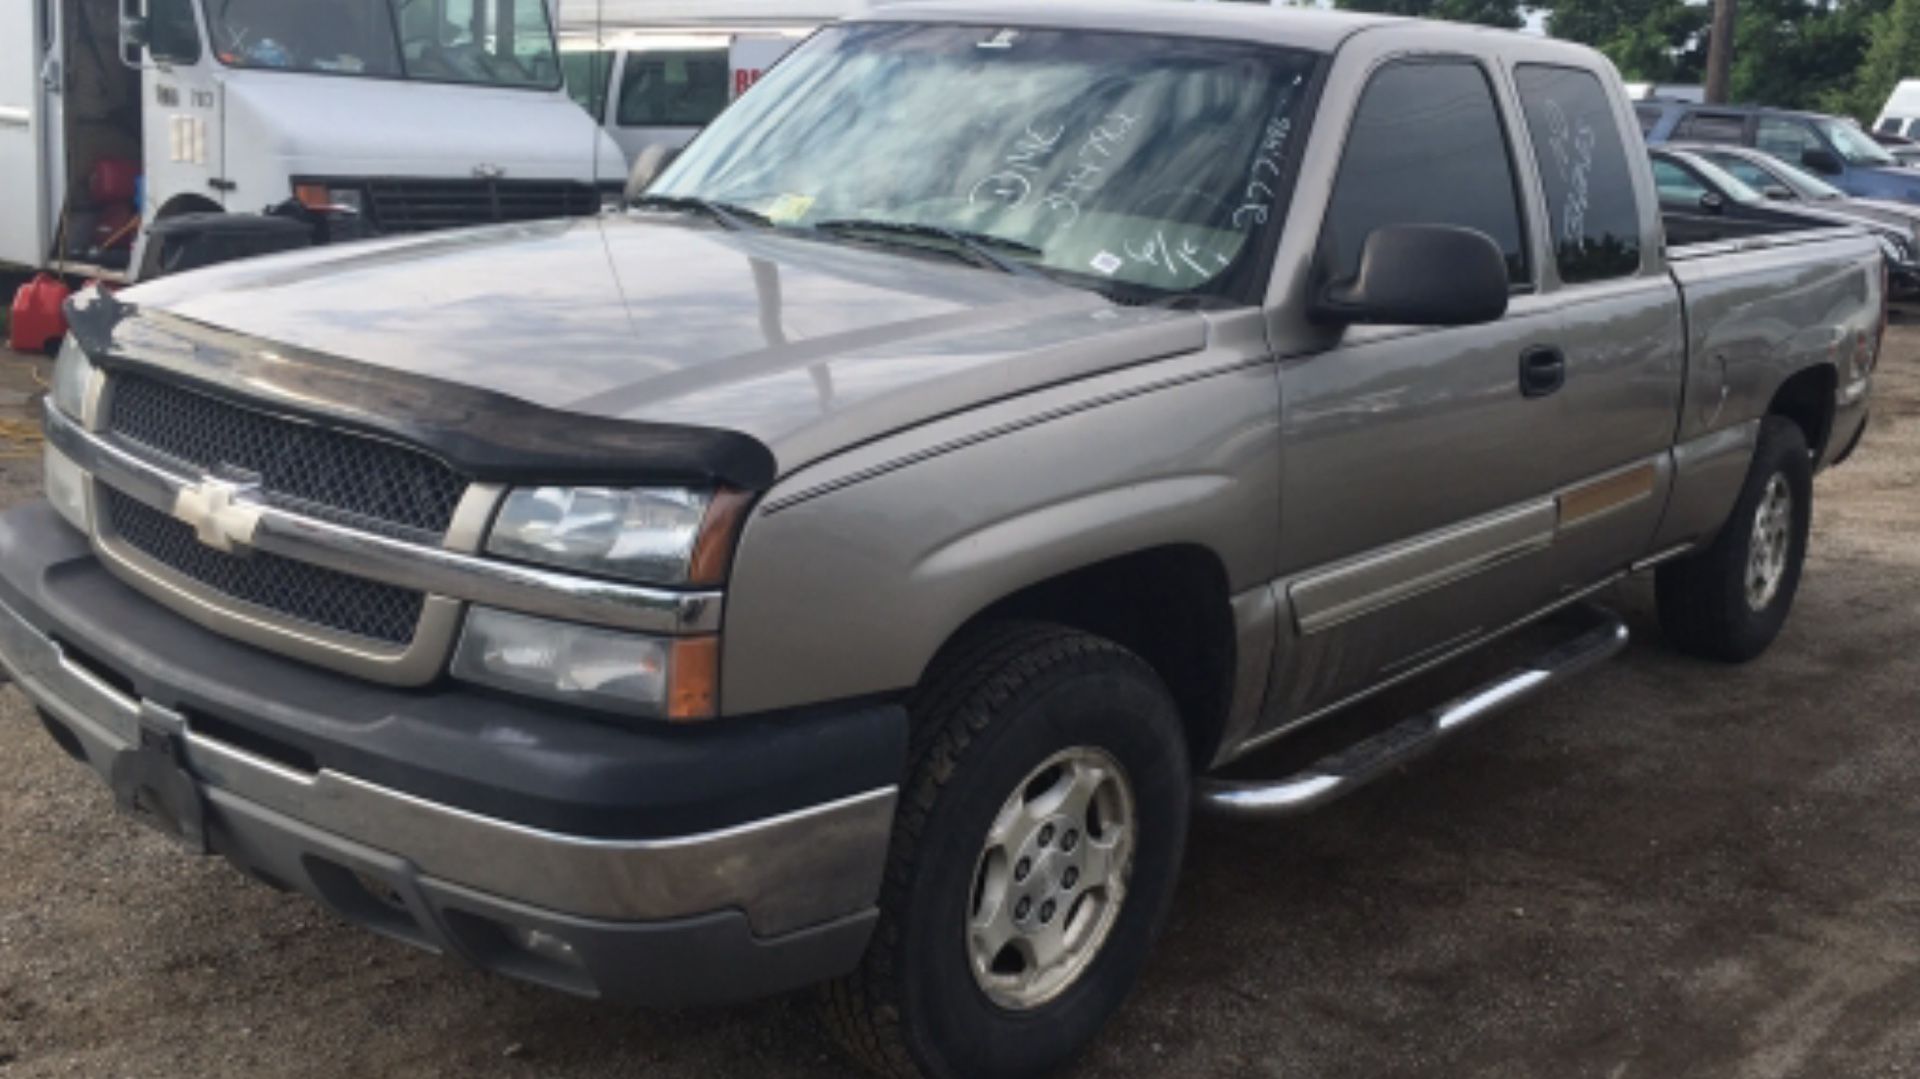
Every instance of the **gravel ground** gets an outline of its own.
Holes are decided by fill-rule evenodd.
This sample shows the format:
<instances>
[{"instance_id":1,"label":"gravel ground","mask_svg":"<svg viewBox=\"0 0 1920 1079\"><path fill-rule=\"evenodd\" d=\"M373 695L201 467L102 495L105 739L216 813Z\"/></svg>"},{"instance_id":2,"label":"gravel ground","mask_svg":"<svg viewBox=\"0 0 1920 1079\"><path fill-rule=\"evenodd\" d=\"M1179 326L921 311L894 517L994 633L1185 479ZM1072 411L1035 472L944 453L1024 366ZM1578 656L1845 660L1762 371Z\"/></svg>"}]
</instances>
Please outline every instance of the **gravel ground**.
<instances>
[{"instance_id":1,"label":"gravel ground","mask_svg":"<svg viewBox=\"0 0 1920 1079\"><path fill-rule=\"evenodd\" d=\"M1320 814L1292 824L1199 824L1173 924L1142 987L1077 1072L1081 1076L1817 1077L1920 1076L1920 741L1914 730L1920 683L1920 328L1894 331L1865 448L1820 484L1812 556L1794 617L1776 649L1750 669L1732 670L1680 659L1662 650L1645 581L1622 584L1609 599L1630 618L1637 640L1623 659L1499 720L1433 759ZM794 999L717 1012L657 1013L588 1004L509 983L350 929L305 902L249 883L220 862L191 860L113 813L105 791L40 733L21 697L5 690L0 707L0 1074L25 1076L693 1076L821 1077L847 1074ZM44 364L0 353L0 504L31 496L39 471L17 425Z\"/></svg>"}]
</instances>

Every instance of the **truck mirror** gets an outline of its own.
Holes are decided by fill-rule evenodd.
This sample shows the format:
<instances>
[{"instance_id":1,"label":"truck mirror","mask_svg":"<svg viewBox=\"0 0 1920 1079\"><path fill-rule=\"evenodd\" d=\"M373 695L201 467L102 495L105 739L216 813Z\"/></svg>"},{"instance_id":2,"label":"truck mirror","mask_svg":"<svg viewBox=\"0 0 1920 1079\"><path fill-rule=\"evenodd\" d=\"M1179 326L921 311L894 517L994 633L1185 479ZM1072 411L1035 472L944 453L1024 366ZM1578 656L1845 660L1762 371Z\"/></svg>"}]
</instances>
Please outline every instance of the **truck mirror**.
<instances>
[{"instance_id":1,"label":"truck mirror","mask_svg":"<svg viewBox=\"0 0 1920 1079\"><path fill-rule=\"evenodd\" d=\"M1763 188L1763 193L1768 199L1776 201L1792 201L1794 197L1793 193L1786 187L1779 185L1769 185Z\"/></svg>"},{"instance_id":2,"label":"truck mirror","mask_svg":"<svg viewBox=\"0 0 1920 1079\"><path fill-rule=\"evenodd\" d=\"M1831 150L1819 147L1811 147L1803 150L1801 159L1804 166L1824 175L1837 175L1844 171L1839 157Z\"/></svg>"},{"instance_id":3,"label":"truck mirror","mask_svg":"<svg viewBox=\"0 0 1920 1079\"><path fill-rule=\"evenodd\" d=\"M1352 278L1326 286L1309 309L1314 320L1334 325L1362 324L1455 326L1492 322L1504 316L1510 295L1509 269L1500 247L1490 236L1478 230L1448 225L1390 225L1373 230L1364 243L1357 272Z\"/></svg>"},{"instance_id":4,"label":"truck mirror","mask_svg":"<svg viewBox=\"0 0 1920 1079\"><path fill-rule=\"evenodd\" d=\"M1717 214L1725 208L1726 200L1720 193L1713 191L1707 191L1702 193L1699 199L1699 205L1704 211Z\"/></svg>"},{"instance_id":5,"label":"truck mirror","mask_svg":"<svg viewBox=\"0 0 1920 1079\"><path fill-rule=\"evenodd\" d=\"M128 66L136 68L140 67L150 40L150 24L143 15L136 13L122 14L119 25L119 43L122 61Z\"/></svg>"}]
</instances>

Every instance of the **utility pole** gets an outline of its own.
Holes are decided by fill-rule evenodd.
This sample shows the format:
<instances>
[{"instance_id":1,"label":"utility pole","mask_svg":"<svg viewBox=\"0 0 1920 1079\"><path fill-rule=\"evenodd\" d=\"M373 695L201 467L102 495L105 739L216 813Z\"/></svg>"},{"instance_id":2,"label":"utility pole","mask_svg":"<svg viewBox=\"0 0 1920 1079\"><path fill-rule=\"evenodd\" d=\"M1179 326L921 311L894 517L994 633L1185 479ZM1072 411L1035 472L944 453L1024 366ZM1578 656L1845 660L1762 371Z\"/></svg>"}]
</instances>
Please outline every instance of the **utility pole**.
<instances>
[{"instance_id":1,"label":"utility pole","mask_svg":"<svg viewBox=\"0 0 1920 1079\"><path fill-rule=\"evenodd\" d=\"M1705 101L1714 104L1725 104L1727 99L1734 43L1737 0L1714 0L1714 12L1711 26L1705 90Z\"/></svg>"}]
</instances>

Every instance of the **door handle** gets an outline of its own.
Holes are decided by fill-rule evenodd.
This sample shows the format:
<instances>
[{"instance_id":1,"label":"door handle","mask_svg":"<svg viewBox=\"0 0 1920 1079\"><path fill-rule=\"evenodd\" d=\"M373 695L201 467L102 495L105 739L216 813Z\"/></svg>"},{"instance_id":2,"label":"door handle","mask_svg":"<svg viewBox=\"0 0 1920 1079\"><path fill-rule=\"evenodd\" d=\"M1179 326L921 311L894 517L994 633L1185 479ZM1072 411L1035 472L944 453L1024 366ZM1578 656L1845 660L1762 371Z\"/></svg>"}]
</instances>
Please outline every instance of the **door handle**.
<instances>
[{"instance_id":1,"label":"door handle","mask_svg":"<svg viewBox=\"0 0 1920 1079\"><path fill-rule=\"evenodd\" d=\"M1539 398L1549 396L1562 388L1566 380L1566 360L1560 349L1550 346L1539 346L1528 349L1521 355L1519 367L1519 380L1522 396L1528 398Z\"/></svg>"}]
</instances>

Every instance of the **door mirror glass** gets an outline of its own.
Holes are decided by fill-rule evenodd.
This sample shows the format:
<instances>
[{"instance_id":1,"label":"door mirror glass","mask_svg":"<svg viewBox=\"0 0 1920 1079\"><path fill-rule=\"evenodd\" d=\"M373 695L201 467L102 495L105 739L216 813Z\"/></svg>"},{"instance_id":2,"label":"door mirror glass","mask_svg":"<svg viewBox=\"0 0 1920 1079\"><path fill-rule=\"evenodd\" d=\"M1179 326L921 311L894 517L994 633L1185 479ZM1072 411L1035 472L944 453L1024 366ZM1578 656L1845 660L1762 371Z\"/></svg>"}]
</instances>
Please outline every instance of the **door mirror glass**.
<instances>
[{"instance_id":1,"label":"door mirror glass","mask_svg":"<svg viewBox=\"0 0 1920 1079\"><path fill-rule=\"evenodd\" d=\"M1814 171L1827 175L1838 175L1844 170L1839 158L1833 151L1818 147L1807 147L1801 154L1801 163Z\"/></svg>"},{"instance_id":2,"label":"door mirror glass","mask_svg":"<svg viewBox=\"0 0 1920 1079\"><path fill-rule=\"evenodd\" d=\"M1718 213L1722 211L1727 203L1725 197L1715 191L1707 191L1700 196L1699 204L1702 209L1711 213Z\"/></svg>"},{"instance_id":3,"label":"door mirror glass","mask_svg":"<svg viewBox=\"0 0 1920 1079\"><path fill-rule=\"evenodd\" d=\"M1334 282L1321 291L1311 311L1316 321L1336 325L1363 324L1449 326L1494 322L1505 314L1510 294L1509 263L1499 244L1483 231L1452 225L1404 224L1383 226L1369 233L1362 248L1357 274L1347 280Z\"/></svg>"},{"instance_id":4,"label":"door mirror glass","mask_svg":"<svg viewBox=\"0 0 1920 1079\"><path fill-rule=\"evenodd\" d=\"M1776 185L1766 185L1761 188L1763 193L1768 199L1776 201L1794 201L1794 193L1784 186Z\"/></svg>"},{"instance_id":5,"label":"door mirror glass","mask_svg":"<svg viewBox=\"0 0 1920 1079\"><path fill-rule=\"evenodd\" d=\"M141 5L141 0L122 0L118 32L120 52L123 62L132 67L139 68L150 40L149 24Z\"/></svg>"}]
</instances>

